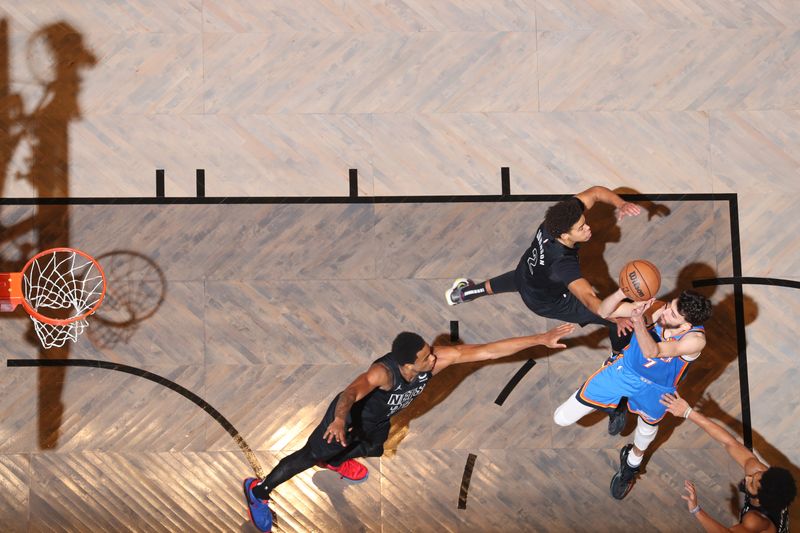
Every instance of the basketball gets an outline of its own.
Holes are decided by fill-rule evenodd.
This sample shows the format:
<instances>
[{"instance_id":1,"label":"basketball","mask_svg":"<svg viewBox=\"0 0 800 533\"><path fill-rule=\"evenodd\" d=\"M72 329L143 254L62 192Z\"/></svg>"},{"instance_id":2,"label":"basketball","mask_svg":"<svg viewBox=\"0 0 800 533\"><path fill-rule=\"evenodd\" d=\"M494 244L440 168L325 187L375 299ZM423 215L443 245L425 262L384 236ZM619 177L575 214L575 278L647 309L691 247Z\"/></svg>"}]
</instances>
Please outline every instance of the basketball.
<instances>
[{"instance_id":1,"label":"basketball","mask_svg":"<svg viewBox=\"0 0 800 533\"><path fill-rule=\"evenodd\" d=\"M649 299L655 297L660 288L661 278L660 273L656 266L648 261L639 259L630 262L625 265L620 272L619 277L619 285L626 297L636 301L644 301Z\"/></svg>"}]
</instances>

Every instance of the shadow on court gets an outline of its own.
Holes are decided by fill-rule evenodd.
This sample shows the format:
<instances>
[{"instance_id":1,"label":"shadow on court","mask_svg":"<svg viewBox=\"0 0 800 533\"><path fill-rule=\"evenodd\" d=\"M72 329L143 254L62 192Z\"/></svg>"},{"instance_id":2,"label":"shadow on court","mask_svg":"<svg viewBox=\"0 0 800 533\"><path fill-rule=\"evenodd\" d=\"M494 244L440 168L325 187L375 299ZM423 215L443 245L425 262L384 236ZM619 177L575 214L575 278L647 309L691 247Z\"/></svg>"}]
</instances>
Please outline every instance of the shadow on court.
<instances>
[{"instance_id":1,"label":"shadow on court","mask_svg":"<svg viewBox=\"0 0 800 533\"><path fill-rule=\"evenodd\" d=\"M28 74L27 84L30 101L26 102L21 94L13 93L10 66L9 27L7 19L0 22L0 166L0 189L5 197L7 189L20 181L28 186L35 198L63 198L69 196L69 168L70 124L80 118L79 98L82 72L96 64L95 56L84 44L82 35L67 22L57 22L40 28L27 39L25 52ZM29 257L41 250L70 245L70 211L67 205L40 205L29 209L3 206L0 219L2 225L1 260L3 272L19 272ZM57 448L63 412L62 393L66 372L64 368L38 368L38 409L37 439L40 450ZM67 359L70 355L70 345L48 349L41 348L30 321L25 340L38 347L40 359ZM19 310L6 318L25 318Z\"/></svg>"}]
</instances>

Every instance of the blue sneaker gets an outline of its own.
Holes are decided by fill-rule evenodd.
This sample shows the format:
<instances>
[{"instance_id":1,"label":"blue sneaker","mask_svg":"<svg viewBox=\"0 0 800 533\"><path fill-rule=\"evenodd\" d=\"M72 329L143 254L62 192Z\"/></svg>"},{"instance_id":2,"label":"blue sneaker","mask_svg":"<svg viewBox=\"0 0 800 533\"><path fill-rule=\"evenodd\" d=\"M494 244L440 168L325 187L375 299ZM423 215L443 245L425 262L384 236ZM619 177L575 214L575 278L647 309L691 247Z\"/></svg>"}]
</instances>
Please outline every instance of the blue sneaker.
<instances>
[{"instance_id":1,"label":"blue sneaker","mask_svg":"<svg viewBox=\"0 0 800 533\"><path fill-rule=\"evenodd\" d=\"M253 495L252 490L260 481L256 478L249 477L244 480L243 485L245 499L248 505L248 509L250 518L255 527L261 531L269 533L271 531L273 520L272 514L267 501L258 499Z\"/></svg>"}]
</instances>

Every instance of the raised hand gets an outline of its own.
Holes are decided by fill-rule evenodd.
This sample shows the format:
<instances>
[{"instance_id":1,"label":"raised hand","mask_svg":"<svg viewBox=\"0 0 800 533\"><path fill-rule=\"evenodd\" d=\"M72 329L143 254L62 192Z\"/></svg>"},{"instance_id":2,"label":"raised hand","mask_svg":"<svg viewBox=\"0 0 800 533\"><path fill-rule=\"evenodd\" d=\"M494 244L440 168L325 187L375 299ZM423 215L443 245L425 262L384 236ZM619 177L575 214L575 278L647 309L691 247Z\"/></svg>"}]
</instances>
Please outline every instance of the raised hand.
<instances>
[{"instance_id":1,"label":"raised hand","mask_svg":"<svg viewBox=\"0 0 800 533\"><path fill-rule=\"evenodd\" d=\"M621 221L625 216L636 216L641 213L641 209L638 205L628 202L624 202L620 207L616 209L616 216L617 222Z\"/></svg>"},{"instance_id":2,"label":"raised hand","mask_svg":"<svg viewBox=\"0 0 800 533\"><path fill-rule=\"evenodd\" d=\"M691 511L695 509L698 505L696 490L695 485L690 480L685 480L685 484L684 487L687 492L688 493L681 496L687 503L688 510Z\"/></svg>"},{"instance_id":3,"label":"raised hand","mask_svg":"<svg viewBox=\"0 0 800 533\"><path fill-rule=\"evenodd\" d=\"M634 306L631 312L631 319L641 318L654 302L656 298L650 298L649 300L641 302L637 302Z\"/></svg>"},{"instance_id":4,"label":"raised hand","mask_svg":"<svg viewBox=\"0 0 800 533\"><path fill-rule=\"evenodd\" d=\"M680 417L684 417L690 407L686 401L680 397L676 391L674 394L667 393L662 395L659 401L662 405L666 406L668 411L675 416Z\"/></svg>"},{"instance_id":5,"label":"raised hand","mask_svg":"<svg viewBox=\"0 0 800 533\"><path fill-rule=\"evenodd\" d=\"M616 323L618 336L622 336L633 330L633 324L629 317L617 317L610 319Z\"/></svg>"},{"instance_id":6,"label":"raised hand","mask_svg":"<svg viewBox=\"0 0 800 533\"><path fill-rule=\"evenodd\" d=\"M575 324L562 324L550 330L543 334L542 343L546 346L552 348L565 348L566 345L558 342L561 337L568 335L575 330Z\"/></svg>"}]
</instances>

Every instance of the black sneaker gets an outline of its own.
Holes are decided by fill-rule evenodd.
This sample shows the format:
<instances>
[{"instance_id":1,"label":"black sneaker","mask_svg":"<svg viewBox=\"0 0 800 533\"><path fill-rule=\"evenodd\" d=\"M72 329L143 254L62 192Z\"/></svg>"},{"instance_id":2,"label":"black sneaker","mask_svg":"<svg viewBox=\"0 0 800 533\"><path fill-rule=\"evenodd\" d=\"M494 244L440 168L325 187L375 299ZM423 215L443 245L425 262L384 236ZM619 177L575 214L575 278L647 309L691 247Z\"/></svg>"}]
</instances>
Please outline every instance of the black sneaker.
<instances>
[{"instance_id":1,"label":"black sneaker","mask_svg":"<svg viewBox=\"0 0 800 533\"><path fill-rule=\"evenodd\" d=\"M621 500L630 492L640 468L630 466L627 461L628 456L633 447L633 444L628 444L621 449L620 454L620 467L613 477L610 484L610 491L613 498Z\"/></svg>"},{"instance_id":2,"label":"black sneaker","mask_svg":"<svg viewBox=\"0 0 800 533\"><path fill-rule=\"evenodd\" d=\"M627 397L622 397L613 412L609 414L608 431L609 435L619 435L626 425L627 405Z\"/></svg>"}]
</instances>

